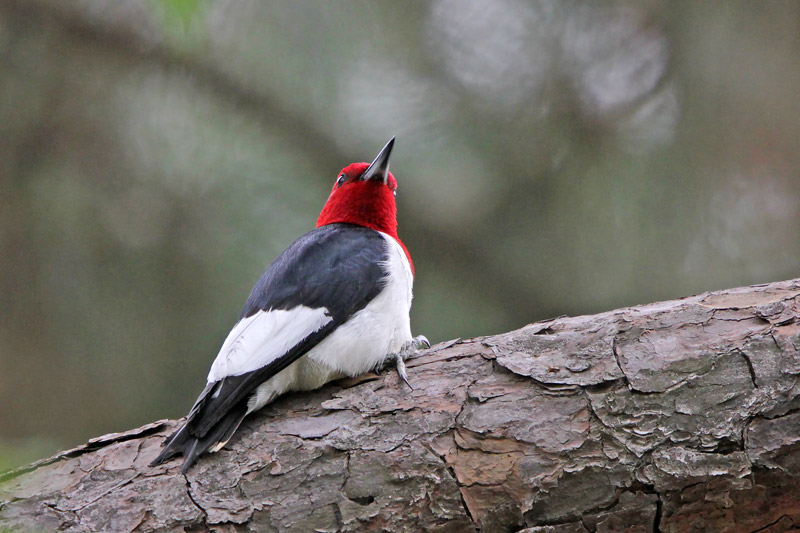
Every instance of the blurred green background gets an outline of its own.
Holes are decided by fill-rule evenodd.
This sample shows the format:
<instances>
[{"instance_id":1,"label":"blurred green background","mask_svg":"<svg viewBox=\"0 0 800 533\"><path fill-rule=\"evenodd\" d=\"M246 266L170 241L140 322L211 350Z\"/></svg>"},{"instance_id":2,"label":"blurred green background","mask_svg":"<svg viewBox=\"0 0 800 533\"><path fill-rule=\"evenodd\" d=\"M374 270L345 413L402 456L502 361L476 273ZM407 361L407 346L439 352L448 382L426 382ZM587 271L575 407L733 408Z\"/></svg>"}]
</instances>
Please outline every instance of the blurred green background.
<instances>
[{"instance_id":1,"label":"blurred green background","mask_svg":"<svg viewBox=\"0 0 800 533\"><path fill-rule=\"evenodd\" d=\"M585 314L710 290L797 277L800 235L800 2L589 1L435 0L430 2L197 0L0 0L0 469L11 467L107 432L125 430L156 419L184 415L202 388L209 366L259 274L280 251L312 226L339 169L351 162L371 159L392 135L398 135L391 167L399 182L400 233L418 264L412 328L435 341L497 333L560 314Z\"/></svg>"}]
</instances>

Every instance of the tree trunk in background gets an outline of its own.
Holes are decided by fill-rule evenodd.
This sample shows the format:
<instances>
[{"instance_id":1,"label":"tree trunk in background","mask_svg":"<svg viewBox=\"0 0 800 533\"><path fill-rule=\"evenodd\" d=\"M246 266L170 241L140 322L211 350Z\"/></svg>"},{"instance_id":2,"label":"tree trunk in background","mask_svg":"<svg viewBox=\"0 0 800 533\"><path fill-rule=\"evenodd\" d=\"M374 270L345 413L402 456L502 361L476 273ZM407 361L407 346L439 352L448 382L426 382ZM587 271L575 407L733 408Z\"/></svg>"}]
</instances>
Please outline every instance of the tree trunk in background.
<instances>
[{"instance_id":1,"label":"tree trunk in background","mask_svg":"<svg viewBox=\"0 0 800 533\"><path fill-rule=\"evenodd\" d=\"M148 465L176 423L163 421L124 433L105 436L5 476L0 488L0 529L115 531L164 529L287 531L385 530L508 531L527 527L526 532L583 531L783 530L800 526L800 279L573 318L560 318L501 335L440 344L408 362L412 392L393 374L327 386L316 392L290 395L251 417L224 451L204 458L184 477L179 472L179 460L149 469Z\"/></svg>"}]
</instances>

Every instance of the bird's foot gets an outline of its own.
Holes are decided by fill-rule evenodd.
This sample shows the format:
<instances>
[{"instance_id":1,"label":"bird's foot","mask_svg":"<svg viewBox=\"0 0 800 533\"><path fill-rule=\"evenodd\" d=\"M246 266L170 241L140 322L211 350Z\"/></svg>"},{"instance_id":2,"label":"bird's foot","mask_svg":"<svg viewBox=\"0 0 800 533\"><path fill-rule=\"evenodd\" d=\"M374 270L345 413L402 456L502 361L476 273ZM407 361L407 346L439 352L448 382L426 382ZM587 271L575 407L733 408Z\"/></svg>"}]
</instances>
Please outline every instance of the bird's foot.
<instances>
[{"instance_id":1,"label":"bird's foot","mask_svg":"<svg viewBox=\"0 0 800 533\"><path fill-rule=\"evenodd\" d=\"M398 374L410 389L413 390L413 386L409 383L405 364L404 360L421 349L430 348L430 343L424 335L419 335L406 343L401 347L400 351L392 355L389 360L394 360Z\"/></svg>"},{"instance_id":2,"label":"bird's foot","mask_svg":"<svg viewBox=\"0 0 800 533\"><path fill-rule=\"evenodd\" d=\"M404 354L406 357L413 354L422 349L430 348L431 345L428 339L423 335L418 335L403 345L399 353Z\"/></svg>"}]
</instances>

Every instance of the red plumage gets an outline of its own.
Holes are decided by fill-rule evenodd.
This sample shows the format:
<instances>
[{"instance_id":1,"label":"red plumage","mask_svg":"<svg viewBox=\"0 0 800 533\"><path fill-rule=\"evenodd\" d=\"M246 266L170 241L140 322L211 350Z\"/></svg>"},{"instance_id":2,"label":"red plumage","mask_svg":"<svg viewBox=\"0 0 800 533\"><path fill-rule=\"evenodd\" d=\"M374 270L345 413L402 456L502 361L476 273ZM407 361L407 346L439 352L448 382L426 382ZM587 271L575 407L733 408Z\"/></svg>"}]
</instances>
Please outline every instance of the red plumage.
<instances>
[{"instance_id":1,"label":"red plumage","mask_svg":"<svg viewBox=\"0 0 800 533\"><path fill-rule=\"evenodd\" d=\"M338 176L331 193L317 220L316 227L334 223L347 223L365 227L386 233L397 241L404 250L413 274L414 266L409 252L397 235L397 212L395 198L397 183L393 175L389 171L385 183L379 180L360 180L370 163L354 163L342 169Z\"/></svg>"}]
</instances>

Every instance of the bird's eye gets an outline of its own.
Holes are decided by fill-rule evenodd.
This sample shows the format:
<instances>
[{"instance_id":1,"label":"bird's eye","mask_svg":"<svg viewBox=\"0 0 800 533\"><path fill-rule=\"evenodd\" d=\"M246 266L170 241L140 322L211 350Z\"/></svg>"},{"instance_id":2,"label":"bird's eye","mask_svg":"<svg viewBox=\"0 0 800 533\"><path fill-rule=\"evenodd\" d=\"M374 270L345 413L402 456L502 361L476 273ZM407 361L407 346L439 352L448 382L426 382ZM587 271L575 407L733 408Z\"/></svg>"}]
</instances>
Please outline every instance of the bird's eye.
<instances>
[{"instance_id":1,"label":"bird's eye","mask_svg":"<svg viewBox=\"0 0 800 533\"><path fill-rule=\"evenodd\" d=\"M346 177L345 174L341 174L338 178L336 182L336 186L339 187L341 187L345 181Z\"/></svg>"}]
</instances>

